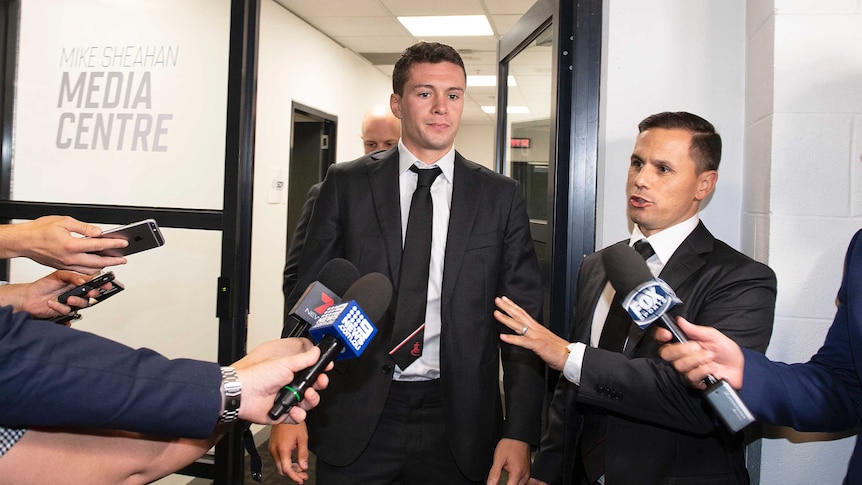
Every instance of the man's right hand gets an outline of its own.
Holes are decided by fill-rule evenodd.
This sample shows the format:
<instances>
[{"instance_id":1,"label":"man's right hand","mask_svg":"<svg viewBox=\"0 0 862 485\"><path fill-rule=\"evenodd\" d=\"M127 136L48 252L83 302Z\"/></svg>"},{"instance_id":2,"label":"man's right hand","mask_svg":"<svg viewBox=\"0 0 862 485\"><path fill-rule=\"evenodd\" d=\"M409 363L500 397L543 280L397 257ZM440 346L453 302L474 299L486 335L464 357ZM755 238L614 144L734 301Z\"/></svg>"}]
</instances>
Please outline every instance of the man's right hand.
<instances>
[{"instance_id":1,"label":"man's right hand","mask_svg":"<svg viewBox=\"0 0 862 485\"><path fill-rule=\"evenodd\" d=\"M687 343L668 343L660 348L660 356L672 364L677 371L685 376L691 386L701 389L706 387L702 380L708 375L727 381L736 390L741 389L743 383L744 357L739 345L715 328L692 324L682 317L677 317L677 324L688 338ZM657 328L655 338L660 342L671 342L673 338L672 334L664 328Z\"/></svg>"},{"instance_id":2,"label":"man's right hand","mask_svg":"<svg viewBox=\"0 0 862 485\"><path fill-rule=\"evenodd\" d=\"M269 449L280 475L286 476L301 485L309 478L308 471L309 465L308 436L306 424L304 422L296 425L288 424L274 425L271 429ZM292 462L292 453L296 450L296 462Z\"/></svg>"}]
</instances>

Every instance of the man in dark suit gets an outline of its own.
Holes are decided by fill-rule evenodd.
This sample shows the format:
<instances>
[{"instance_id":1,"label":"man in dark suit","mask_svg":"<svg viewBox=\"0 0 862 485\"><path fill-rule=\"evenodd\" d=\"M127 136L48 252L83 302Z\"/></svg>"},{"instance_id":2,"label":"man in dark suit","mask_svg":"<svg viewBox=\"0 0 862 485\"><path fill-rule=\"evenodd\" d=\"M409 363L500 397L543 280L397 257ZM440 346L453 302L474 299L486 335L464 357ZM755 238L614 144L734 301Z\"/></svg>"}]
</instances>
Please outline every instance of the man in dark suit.
<instances>
[{"instance_id":1,"label":"man in dark suit","mask_svg":"<svg viewBox=\"0 0 862 485\"><path fill-rule=\"evenodd\" d=\"M742 348L716 329L701 327L680 319L679 323L690 339L690 343L667 345L661 349L661 356L671 362L679 372L684 373L693 387L702 388L701 379L710 373L719 378L724 379L739 391L742 399L759 421L784 426L790 426L799 431L818 432L839 432L857 429L861 426L862 380L862 315L862 230L853 237L846 254L842 283L837 296L838 309L823 345L808 363L788 364L771 361L761 354ZM845 483L862 483L862 449L857 436L857 443L850 460ZM671 341L667 332L656 332L656 339L665 342Z\"/></svg>"},{"instance_id":2,"label":"man in dark suit","mask_svg":"<svg viewBox=\"0 0 862 485\"><path fill-rule=\"evenodd\" d=\"M533 350L554 369L563 371L549 413L548 428L534 462L531 483L569 483L650 484L687 482L702 484L748 483L744 460L744 438L742 433L730 434L698 393L691 390L673 368L658 357L658 346L649 327L645 333L624 313L618 319L615 314L621 307L602 267L601 251L585 258L579 271L571 344L534 322L508 298L498 298L497 318L521 335L503 335L503 341ZM629 240L618 243L639 246L651 245L652 252L642 252L651 271L668 283L682 300L678 314L724 331L742 346L764 353L771 334L776 288L774 273L766 266L750 259L713 237L698 218L699 204L714 190L722 142L710 122L686 112L654 114L641 122L630 164L627 186L628 214L635 227Z\"/></svg>"},{"instance_id":3,"label":"man in dark suit","mask_svg":"<svg viewBox=\"0 0 862 485\"><path fill-rule=\"evenodd\" d=\"M299 270L299 282L287 304L292 304L325 263L338 256L354 263L362 274L376 271L388 276L398 290L388 313L377 324L379 332L361 358L340 363L332 373L325 405L310 413L306 434L305 426L275 426L271 438L280 472L301 483L307 477L301 453L306 442L317 457L318 484L428 483L465 484L495 482L505 468L513 484L528 479L530 446L539 438L543 373L541 363L532 353L499 342L500 327L492 317L495 295L515 293L533 317L541 315L542 288L522 192L517 182L464 159L453 147L463 108L466 75L459 54L447 45L421 42L407 49L393 70L392 112L402 121L402 136L397 148L331 167L323 183L310 222ZM434 213L429 262L418 268L404 265L415 215L414 189L421 187L429 192ZM422 338L405 346L394 334L399 313L416 304L424 311ZM413 292L401 284L424 270L427 295L404 302L401 298ZM402 366L396 348L415 350L419 360ZM499 364L502 359L506 416L499 389ZM428 186L418 182L425 174L441 170ZM290 454L298 448L300 462L294 466Z\"/></svg>"}]
</instances>

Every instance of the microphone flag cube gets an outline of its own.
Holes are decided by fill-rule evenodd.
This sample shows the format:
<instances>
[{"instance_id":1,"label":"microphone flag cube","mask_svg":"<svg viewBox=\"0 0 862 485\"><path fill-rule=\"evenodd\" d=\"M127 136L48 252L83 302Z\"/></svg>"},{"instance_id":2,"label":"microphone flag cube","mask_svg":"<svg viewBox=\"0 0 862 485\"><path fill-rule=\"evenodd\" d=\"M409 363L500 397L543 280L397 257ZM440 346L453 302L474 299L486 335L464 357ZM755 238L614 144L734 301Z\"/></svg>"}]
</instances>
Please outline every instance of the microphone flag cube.
<instances>
[{"instance_id":1,"label":"microphone flag cube","mask_svg":"<svg viewBox=\"0 0 862 485\"><path fill-rule=\"evenodd\" d=\"M623 300L622 304L633 320L643 330L674 306L682 302L666 282L656 277L640 285L630 292Z\"/></svg>"},{"instance_id":2,"label":"microphone flag cube","mask_svg":"<svg viewBox=\"0 0 862 485\"><path fill-rule=\"evenodd\" d=\"M310 336L319 342L326 335L330 335L336 338L344 348L335 360L340 360L357 357L362 354L377 331L372 323L354 300L350 300L333 306L326 310L309 330Z\"/></svg>"}]
</instances>

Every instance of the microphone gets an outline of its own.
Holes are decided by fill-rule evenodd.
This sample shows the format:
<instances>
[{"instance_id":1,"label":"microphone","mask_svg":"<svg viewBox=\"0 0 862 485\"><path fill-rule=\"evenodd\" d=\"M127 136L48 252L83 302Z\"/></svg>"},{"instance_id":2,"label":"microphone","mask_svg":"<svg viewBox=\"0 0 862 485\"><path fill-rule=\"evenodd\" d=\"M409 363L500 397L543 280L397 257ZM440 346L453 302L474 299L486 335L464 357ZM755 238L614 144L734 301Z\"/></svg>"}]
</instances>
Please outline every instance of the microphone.
<instances>
[{"instance_id":1,"label":"microphone","mask_svg":"<svg viewBox=\"0 0 862 485\"><path fill-rule=\"evenodd\" d=\"M641 329L645 329L653 322L657 320L670 331L678 342L687 342L688 339L668 312L674 306L682 303L668 284L659 278L654 278L643 258L632 248L622 243L605 249L602 254L602 260L608 279L618 294L626 295L622 300L622 304L633 320ZM724 381L709 375L702 380L707 387L703 394L728 429L735 433L755 421L754 417L733 388Z\"/></svg>"},{"instance_id":2,"label":"microphone","mask_svg":"<svg viewBox=\"0 0 862 485\"><path fill-rule=\"evenodd\" d=\"M341 302L341 296L353 284L359 279L359 272L353 264L345 259L335 258L326 263L318 274L317 280L309 284L286 317L286 321L289 332L283 337L300 337L316 322L325 311L333 305Z\"/></svg>"},{"instance_id":3,"label":"microphone","mask_svg":"<svg viewBox=\"0 0 862 485\"><path fill-rule=\"evenodd\" d=\"M276 420L293 406L301 402L305 391L311 387L329 363L333 361L357 357L363 353L376 333L373 321L380 319L390 305L393 290L391 283L387 277L379 273L370 273L360 278L346 291L342 302L327 309L308 332L318 343L321 353L317 362L310 367L296 374L293 381L281 389L268 415L271 419Z\"/></svg>"}]
</instances>

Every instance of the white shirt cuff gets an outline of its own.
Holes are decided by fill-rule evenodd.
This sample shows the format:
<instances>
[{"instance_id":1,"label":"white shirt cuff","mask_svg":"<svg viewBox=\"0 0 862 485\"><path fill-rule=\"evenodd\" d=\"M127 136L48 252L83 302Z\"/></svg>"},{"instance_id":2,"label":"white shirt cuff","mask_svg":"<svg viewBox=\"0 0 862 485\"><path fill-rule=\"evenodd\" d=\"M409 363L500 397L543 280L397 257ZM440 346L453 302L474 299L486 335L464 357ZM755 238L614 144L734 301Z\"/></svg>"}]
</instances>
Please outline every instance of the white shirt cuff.
<instances>
[{"instance_id":1,"label":"white shirt cuff","mask_svg":"<svg viewBox=\"0 0 862 485\"><path fill-rule=\"evenodd\" d=\"M565 378L576 385L580 385L582 365L586 347L585 343L575 342L570 344L566 347L571 351L563 368L563 374Z\"/></svg>"}]
</instances>

